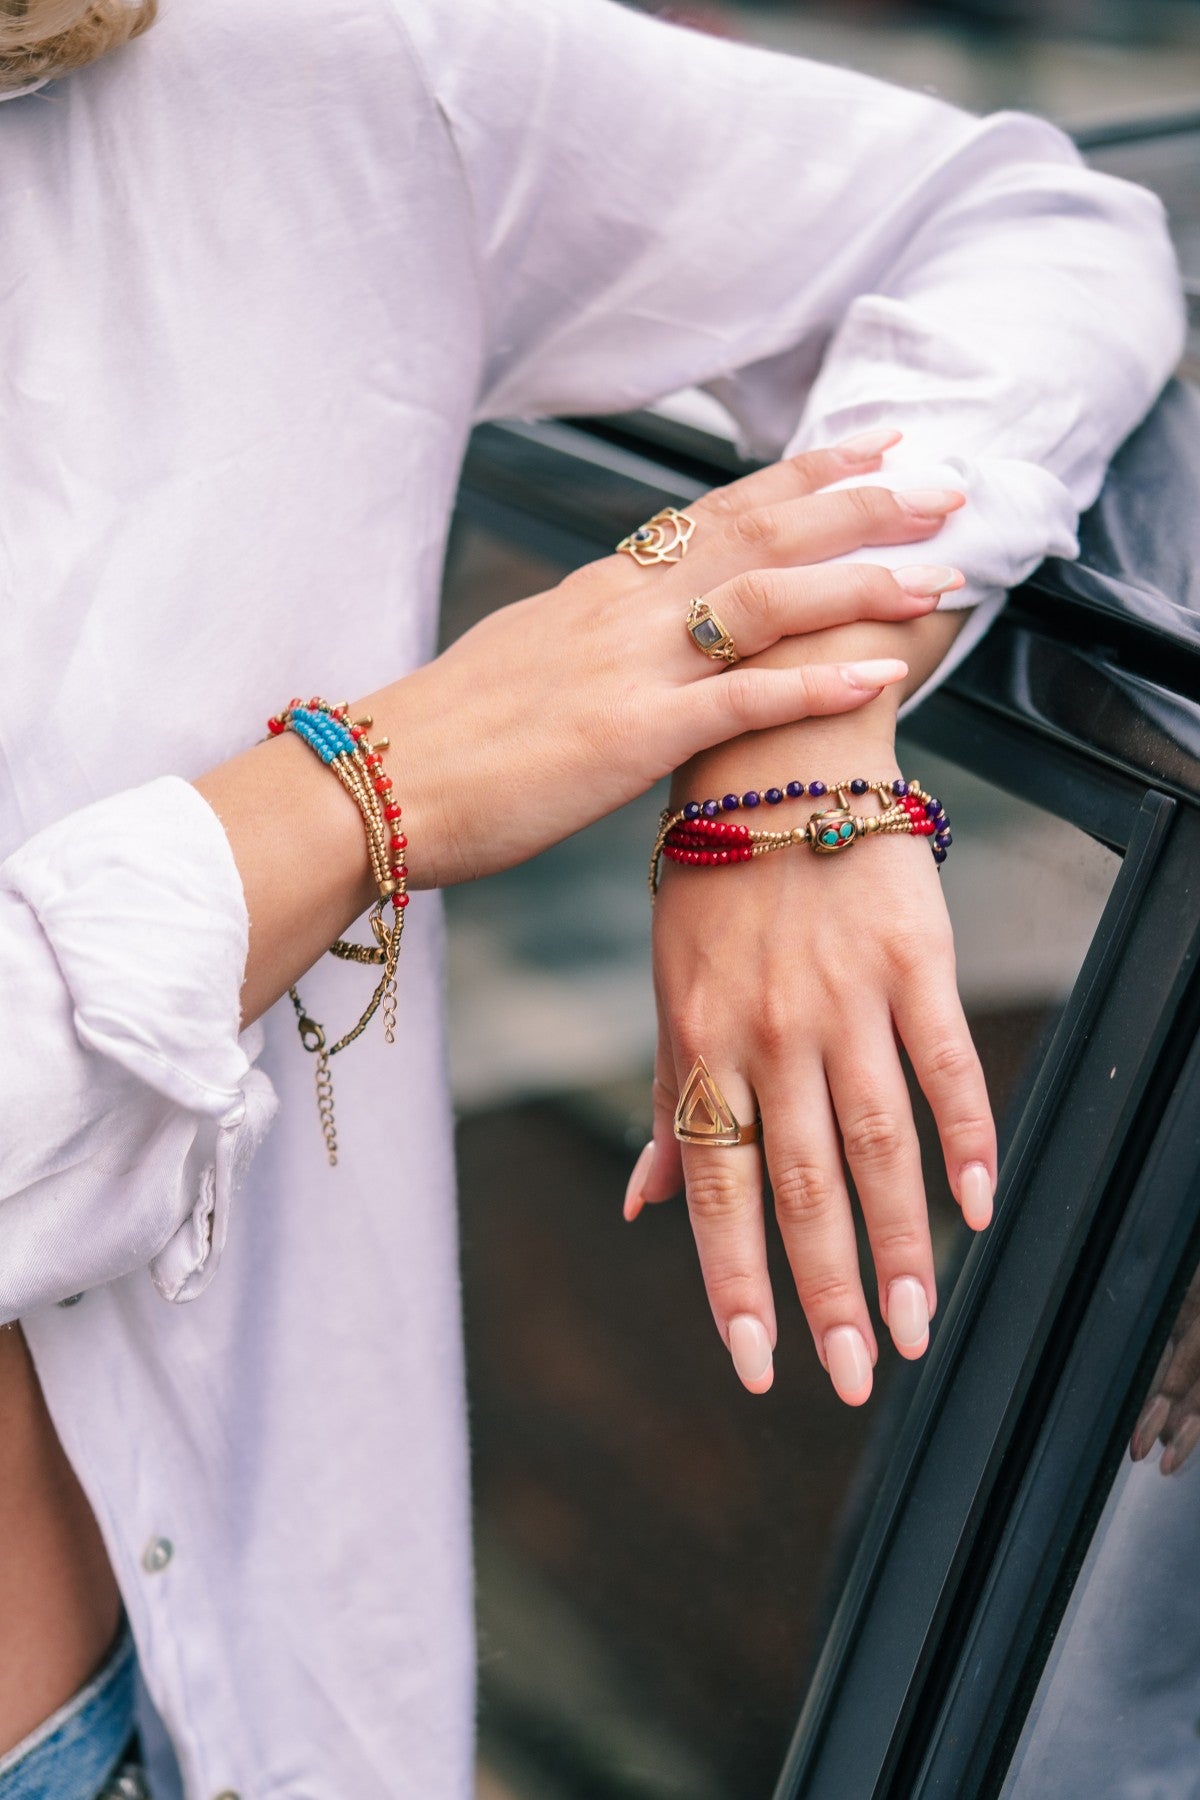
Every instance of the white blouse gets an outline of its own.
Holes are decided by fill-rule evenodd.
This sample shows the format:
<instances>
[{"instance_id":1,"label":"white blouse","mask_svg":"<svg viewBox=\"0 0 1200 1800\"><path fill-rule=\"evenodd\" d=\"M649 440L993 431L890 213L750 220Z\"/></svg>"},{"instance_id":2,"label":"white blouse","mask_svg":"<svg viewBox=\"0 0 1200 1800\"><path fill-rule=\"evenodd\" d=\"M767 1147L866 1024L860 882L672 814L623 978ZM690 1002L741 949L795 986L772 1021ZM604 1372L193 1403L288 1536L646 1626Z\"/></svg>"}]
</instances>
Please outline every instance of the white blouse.
<instances>
[{"instance_id":1,"label":"white blouse","mask_svg":"<svg viewBox=\"0 0 1200 1800\"><path fill-rule=\"evenodd\" d=\"M1148 408L1182 346L1179 282L1157 200L1083 167L1059 131L1020 114L981 119L855 74L711 40L595 0L173 0L149 34L107 60L4 106L0 119L0 1269L0 1320L22 1319L55 1422L100 1522L138 1642L156 1799L461 1800L471 1792L472 1644L466 1446L438 900L417 894L404 941L400 1047L369 1033L337 1069L341 1163L325 1164L305 1056L286 999L252 1030L236 1031L248 918L228 840L189 780L254 740L290 693L364 693L432 655L446 530L468 432L479 419L628 409L701 383L733 409L749 446L771 454L885 422L907 433L889 480L961 483L971 496L937 548L966 569L981 621L1045 553L1069 554L1112 451ZM302 984L314 1016L348 1021L362 1000L353 967L326 959Z\"/></svg>"}]
</instances>

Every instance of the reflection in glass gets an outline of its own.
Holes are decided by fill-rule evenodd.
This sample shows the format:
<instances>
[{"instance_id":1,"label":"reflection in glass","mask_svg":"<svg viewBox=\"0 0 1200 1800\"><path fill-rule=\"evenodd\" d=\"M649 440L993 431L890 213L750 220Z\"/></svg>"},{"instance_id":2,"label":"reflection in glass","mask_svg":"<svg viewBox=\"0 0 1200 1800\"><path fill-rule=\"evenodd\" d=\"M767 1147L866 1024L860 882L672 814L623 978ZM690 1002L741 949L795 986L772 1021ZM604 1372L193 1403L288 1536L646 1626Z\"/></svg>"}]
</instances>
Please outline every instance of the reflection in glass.
<instances>
[{"instance_id":1,"label":"reflection in glass","mask_svg":"<svg viewBox=\"0 0 1200 1800\"><path fill-rule=\"evenodd\" d=\"M484 1800L735 1800L770 1793L846 1564L919 1373L882 1342L875 1399L858 1413L838 1404L818 1363L771 1231L780 1327L776 1387L762 1400L742 1393L712 1326L682 1205L653 1208L631 1229L620 1218L624 1180L649 1131L649 1083L654 1040L644 863L662 796L652 796L517 871L449 894L452 1058L458 1108L464 1285L476 1504ZM1001 1122L1018 1102L1086 950L1118 863L1073 829L908 745L900 763L948 801L956 828L944 886L957 928L961 987ZM498 604L558 579L512 544L475 528L457 534L446 615L457 633L481 603ZM969 1240L946 1184L932 1122L916 1100L943 1308Z\"/></svg>"},{"instance_id":2,"label":"reflection in glass","mask_svg":"<svg viewBox=\"0 0 1200 1800\"><path fill-rule=\"evenodd\" d=\"M1159 1469L1166 1475L1178 1472L1200 1444L1200 1269L1189 1288L1164 1350L1132 1438L1131 1455L1138 1461L1145 1459L1159 1442L1164 1447Z\"/></svg>"},{"instance_id":3,"label":"reflection in glass","mask_svg":"<svg viewBox=\"0 0 1200 1800\"><path fill-rule=\"evenodd\" d=\"M1200 1793L1200 1457L1194 1454L1200 1439L1200 1270L1189 1288L1142 1409L1127 1459L1119 1470L1043 1676L1003 1791L1006 1800L1196 1800Z\"/></svg>"}]
</instances>

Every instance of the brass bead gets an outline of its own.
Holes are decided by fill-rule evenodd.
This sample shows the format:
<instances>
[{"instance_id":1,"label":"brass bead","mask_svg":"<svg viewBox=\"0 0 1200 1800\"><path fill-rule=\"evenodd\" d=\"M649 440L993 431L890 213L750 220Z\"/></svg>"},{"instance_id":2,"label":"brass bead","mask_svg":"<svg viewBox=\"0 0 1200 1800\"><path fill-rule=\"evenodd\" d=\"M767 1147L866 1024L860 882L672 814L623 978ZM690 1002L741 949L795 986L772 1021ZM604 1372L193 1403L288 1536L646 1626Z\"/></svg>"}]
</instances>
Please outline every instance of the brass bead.
<instances>
[{"instance_id":1,"label":"brass bead","mask_svg":"<svg viewBox=\"0 0 1200 1800\"><path fill-rule=\"evenodd\" d=\"M389 878L379 882L379 891L382 898L390 898L397 890L397 883L393 880Z\"/></svg>"}]
</instances>

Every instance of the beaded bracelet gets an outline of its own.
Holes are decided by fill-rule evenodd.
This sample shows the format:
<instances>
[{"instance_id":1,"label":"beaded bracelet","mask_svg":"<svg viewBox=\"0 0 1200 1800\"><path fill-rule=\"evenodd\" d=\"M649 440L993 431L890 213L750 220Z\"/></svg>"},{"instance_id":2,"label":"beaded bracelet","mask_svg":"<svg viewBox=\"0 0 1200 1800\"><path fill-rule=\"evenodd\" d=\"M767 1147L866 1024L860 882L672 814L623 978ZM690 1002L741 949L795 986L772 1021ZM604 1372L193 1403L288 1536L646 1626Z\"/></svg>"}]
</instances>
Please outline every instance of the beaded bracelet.
<instances>
[{"instance_id":1,"label":"beaded bracelet","mask_svg":"<svg viewBox=\"0 0 1200 1800\"><path fill-rule=\"evenodd\" d=\"M945 807L914 780L871 781L860 777L831 783L791 781L784 786L725 795L722 800L689 801L680 811L663 810L650 860L649 885L652 899L657 894L661 858L688 866L723 867L801 844L820 854L835 854L846 850L860 838L883 834L906 834L930 838L934 863L943 864L953 840ZM839 803L811 815L806 824L788 831L756 830L730 819L727 814L805 797L821 799L832 793ZM849 798L875 794L882 804L879 813L854 813Z\"/></svg>"},{"instance_id":2,"label":"beaded bracelet","mask_svg":"<svg viewBox=\"0 0 1200 1800\"><path fill-rule=\"evenodd\" d=\"M330 947L330 953L345 960L382 966L382 973L370 1001L356 1024L332 1045L328 1045L323 1027L308 1015L295 986L288 988L304 1049L317 1055L316 1082L318 1113L331 1167L336 1165L338 1152L329 1059L359 1037L382 1003L386 1043L395 1042L396 968L409 896L407 892L406 837L401 828L402 807L390 797L394 785L383 769L383 751L390 741L385 737L372 744L366 733L373 722L370 715L350 722L348 702L333 706L317 696L305 703L297 698L266 722L271 736L290 729L300 736L340 780L360 811L366 832L369 858L379 895L367 915L376 943L369 947L338 938ZM384 922L383 911L389 900L393 910L391 924Z\"/></svg>"}]
</instances>

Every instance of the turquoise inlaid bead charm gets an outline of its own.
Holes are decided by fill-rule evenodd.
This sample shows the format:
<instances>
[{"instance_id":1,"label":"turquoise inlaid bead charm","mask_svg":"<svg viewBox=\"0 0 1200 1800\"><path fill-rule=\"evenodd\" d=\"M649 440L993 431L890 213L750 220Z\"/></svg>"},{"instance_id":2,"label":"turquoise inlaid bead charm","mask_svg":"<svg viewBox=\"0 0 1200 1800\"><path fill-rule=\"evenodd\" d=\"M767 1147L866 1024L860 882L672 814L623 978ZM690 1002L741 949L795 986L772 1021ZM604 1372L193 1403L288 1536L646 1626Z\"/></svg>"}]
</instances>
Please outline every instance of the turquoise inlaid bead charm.
<instances>
[{"instance_id":1,"label":"turquoise inlaid bead charm","mask_svg":"<svg viewBox=\"0 0 1200 1800\"><path fill-rule=\"evenodd\" d=\"M848 809L840 808L811 816L809 827L810 841L815 852L826 854L836 853L848 848L856 839L856 826L854 817Z\"/></svg>"}]
</instances>

